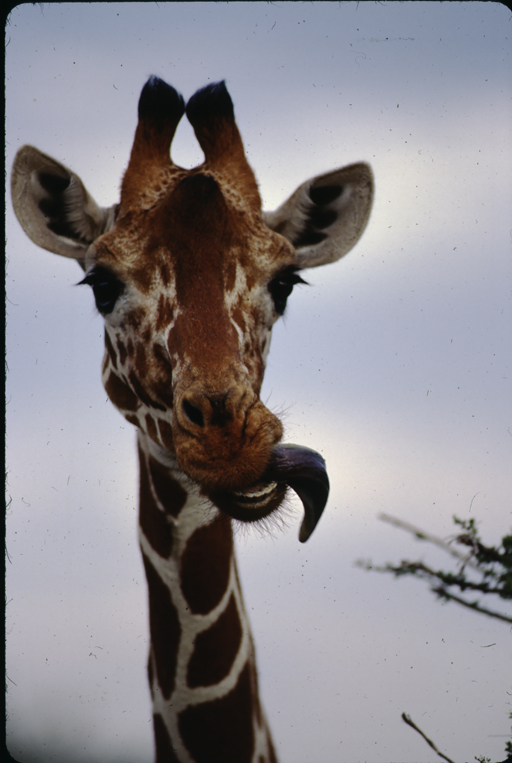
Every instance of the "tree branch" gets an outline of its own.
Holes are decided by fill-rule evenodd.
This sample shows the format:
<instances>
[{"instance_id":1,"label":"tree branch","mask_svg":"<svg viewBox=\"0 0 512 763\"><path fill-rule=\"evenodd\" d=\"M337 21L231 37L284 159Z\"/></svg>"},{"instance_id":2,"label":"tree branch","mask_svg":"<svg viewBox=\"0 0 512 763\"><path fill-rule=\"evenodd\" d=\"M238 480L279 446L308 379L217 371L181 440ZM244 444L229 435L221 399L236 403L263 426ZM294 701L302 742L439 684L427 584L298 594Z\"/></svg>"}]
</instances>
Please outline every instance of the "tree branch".
<instances>
[{"instance_id":1,"label":"tree branch","mask_svg":"<svg viewBox=\"0 0 512 763\"><path fill-rule=\"evenodd\" d=\"M428 541L438 546L451 555L460 560L466 565L478 568L478 565L471 559L471 555L464 555L445 541L420 529L405 521L392 516L385 513L381 513L378 518L394 526L407 531L414 535L419 539Z\"/></svg>"},{"instance_id":2,"label":"tree branch","mask_svg":"<svg viewBox=\"0 0 512 763\"><path fill-rule=\"evenodd\" d=\"M406 724L407 724L420 734L425 740L428 744L437 754L439 756L449 763L453 763L455 762L439 751L435 744L427 737L421 729L419 729L409 716L402 712L402 718Z\"/></svg>"},{"instance_id":3,"label":"tree branch","mask_svg":"<svg viewBox=\"0 0 512 763\"><path fill-rule=\"evenodd\" d=\"M478 602L471 603L449 592L441 586L437 588L432 588L432 591L442 598L453 600L462 605L473 610L491 617L507 622L512 623L512 618L507 616L479 606Z\"/></svg>"}]
</instances>

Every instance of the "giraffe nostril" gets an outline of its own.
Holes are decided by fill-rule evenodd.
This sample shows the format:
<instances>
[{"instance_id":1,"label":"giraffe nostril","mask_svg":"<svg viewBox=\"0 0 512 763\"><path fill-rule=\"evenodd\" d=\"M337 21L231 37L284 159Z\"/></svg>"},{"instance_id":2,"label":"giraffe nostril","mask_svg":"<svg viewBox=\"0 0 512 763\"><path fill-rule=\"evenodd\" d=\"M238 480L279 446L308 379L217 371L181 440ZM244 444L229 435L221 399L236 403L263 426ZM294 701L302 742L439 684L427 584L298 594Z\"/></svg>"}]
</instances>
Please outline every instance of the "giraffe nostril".
<instances>
[{"instance_id":1,"label":"giraffe nostril","mask_svg":"<svg viewBox=\"0 0 512 763\"><path fill-rule=\"evenodd\" d=\"M201 410L190 402L189 400L185 399L182 403L182 407L183 411L188 419L194 424L201 427L204 427L205 423L203 414Z\"/></svg>"}]
</instances>

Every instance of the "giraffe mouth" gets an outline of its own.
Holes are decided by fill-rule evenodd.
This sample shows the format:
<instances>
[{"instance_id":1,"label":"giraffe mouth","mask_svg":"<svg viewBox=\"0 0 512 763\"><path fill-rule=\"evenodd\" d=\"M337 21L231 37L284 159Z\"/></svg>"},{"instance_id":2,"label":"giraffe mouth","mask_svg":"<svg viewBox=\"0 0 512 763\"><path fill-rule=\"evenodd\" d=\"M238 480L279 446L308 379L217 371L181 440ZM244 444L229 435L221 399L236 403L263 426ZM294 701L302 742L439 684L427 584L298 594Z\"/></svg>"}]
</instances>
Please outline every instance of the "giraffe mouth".
<instances>
[{"instance_id":1,"label":"giraffe mouth","mask_svg":"<svg viewBox=\"0 0 512 763\"><path fill-rule=\"evenodd\" d=\"M238 491L227 494L212 496L217 506L232 517L245 522L254 522L267 516L280 507L289 486L296 492L303 504L304 515L299 534L299 540L303 542L307 541L316 527L327 502L329 491L329 482L323 457L318 453L308 448L291 444L282 444L275 447L272 452L270 462L260 482L243 491Z\"/></svg>"},{"instance_id":2,"label":"giraffe mouth","mask_svg":"<svg viewBox=\"0 0 512 763\"><path fill-rule=\"evenodd\" d=\"M250 505L255 506L266 505L275 493L278 486L277 482L273 481L268 483L260 483L245 491L236 491L232 494L235 496L235 500L239 501L243 505Z\"/></svg>"}]
</instances>

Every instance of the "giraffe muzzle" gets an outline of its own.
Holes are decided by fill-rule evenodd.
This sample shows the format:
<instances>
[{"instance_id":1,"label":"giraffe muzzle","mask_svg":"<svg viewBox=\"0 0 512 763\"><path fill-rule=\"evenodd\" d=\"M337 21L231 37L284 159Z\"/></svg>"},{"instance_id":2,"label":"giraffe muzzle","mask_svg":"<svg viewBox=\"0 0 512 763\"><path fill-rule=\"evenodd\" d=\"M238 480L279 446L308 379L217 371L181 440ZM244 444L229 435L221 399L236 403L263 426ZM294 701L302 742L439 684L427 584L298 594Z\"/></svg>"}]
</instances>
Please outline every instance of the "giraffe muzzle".
<instances>
[{"instance_id":1,"label":"giraffe muzzle","mask_svg":"<svg viewBox=\"0 0 512 763\"><path fill-rule=\"evenodd\" d=\"M299 534L300 542L307 541L318 523L328 499L329 483L324 459L319 453L306 447L278 442L283 431L279 421L258 399L254 405L233 405L234 400L248 400L242 386L235 394L206 394L191 386L179 399L175 428L176 453L184 471L201 485L204 492L222 512L239 521L250 523L263 519L279 509L289 487L300 497L304 510L304 515ZM235 409L243 414L237 417ZM184 418L184 426L178 426Z\"/></svg>"},{"instance_id":2,"label":"giraffe muzzle","mask_svg":"<svg viewBox=\"0 0 512 763\"><path fill-rule=\"evenodd\" d=\"M219 508L233 518L245 522L254 522L268 516L279 508L289 487L298 495L302 502L304 510L304 516L299 533L299 540L306 543L319 521L327 502L329 491L329 481L323 456L311 449L293 444L281 444L273 448L269 465L260 481L246 490L235 491L231 493L218 493L210 496Z\"/></svg>"}]
</instances>

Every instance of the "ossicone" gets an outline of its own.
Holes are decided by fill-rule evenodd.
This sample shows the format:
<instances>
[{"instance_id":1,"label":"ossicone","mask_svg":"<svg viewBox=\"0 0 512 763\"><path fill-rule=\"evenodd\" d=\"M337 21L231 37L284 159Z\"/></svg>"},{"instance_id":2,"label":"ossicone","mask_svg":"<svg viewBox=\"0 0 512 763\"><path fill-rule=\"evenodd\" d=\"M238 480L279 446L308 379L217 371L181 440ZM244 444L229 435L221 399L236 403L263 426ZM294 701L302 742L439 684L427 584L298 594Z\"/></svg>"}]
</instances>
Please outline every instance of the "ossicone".
<instances>
[{"instance_id":1,"label":"ossicone","mask_svg":"<svg viewBox=\"0 0 512 763\"><path fill-rule=\"evenodd\" d=\"M183 97L171 86L156 76L152 75L145 84L141 92L138 107L138 116L140 120L149 119L179 121L185 112L185 105Z\"/></svg>"},{"instance_id":2,"label":"ossicone","mask_svg":"<svg viewBox=\"0 0 512 763\"><path fill-rule=\"evenodd\" d=\"M196 92L189 100L186 107L186 115L192 126L201 148L203 150L208 167L213 170L230 171L232 177L246 175L248 187L247 191L259 204L259 198L253 174L246 161L242 141L235 120L233 103L224 81L210 84Z\"/></svg>"},{"instance_id":3,"label":"ossicone","mask_svg":"<svg viewBox=\"0 0 512 763\"><path fill-rule=\"evenodd\" d=\"M234 112L233 103L224 81L210 84L199 90L191 97L186 106L186 114L191 124L195 127L211 120L219 119L224 120L234 120Z\"/></svg>"}]
</instances>

